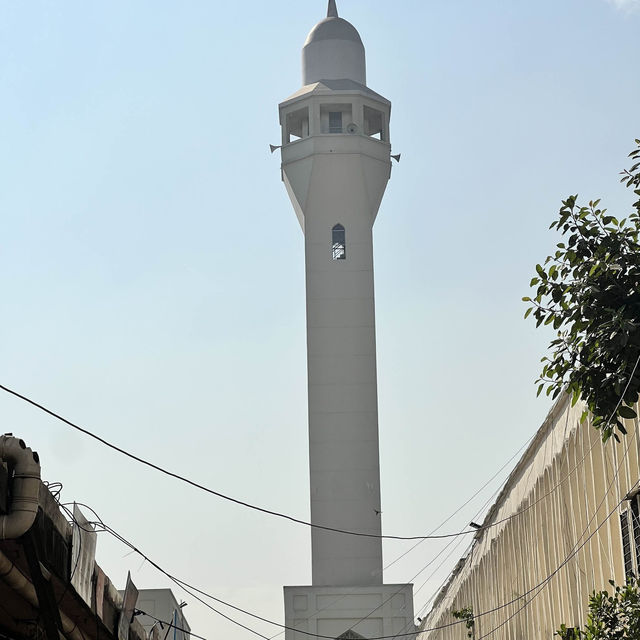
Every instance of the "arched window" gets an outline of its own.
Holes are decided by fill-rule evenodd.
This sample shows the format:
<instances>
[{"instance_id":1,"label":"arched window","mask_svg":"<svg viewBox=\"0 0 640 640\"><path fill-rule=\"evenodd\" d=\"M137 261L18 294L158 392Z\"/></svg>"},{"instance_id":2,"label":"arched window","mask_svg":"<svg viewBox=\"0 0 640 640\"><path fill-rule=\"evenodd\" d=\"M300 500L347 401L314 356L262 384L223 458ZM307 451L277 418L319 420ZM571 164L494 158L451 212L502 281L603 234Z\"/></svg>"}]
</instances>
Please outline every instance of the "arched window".
<instances>
[{"instance_id":1,"label":"arched window","mask_svg":"<svg viewBox=\"0 0 640 640\"><path fill-rule=\"evenodd\" d=\"M340 224L336 224L332 230L332 254L333 260L346 260L346 251L345 228Z\"/></svg>"}]
</instances>

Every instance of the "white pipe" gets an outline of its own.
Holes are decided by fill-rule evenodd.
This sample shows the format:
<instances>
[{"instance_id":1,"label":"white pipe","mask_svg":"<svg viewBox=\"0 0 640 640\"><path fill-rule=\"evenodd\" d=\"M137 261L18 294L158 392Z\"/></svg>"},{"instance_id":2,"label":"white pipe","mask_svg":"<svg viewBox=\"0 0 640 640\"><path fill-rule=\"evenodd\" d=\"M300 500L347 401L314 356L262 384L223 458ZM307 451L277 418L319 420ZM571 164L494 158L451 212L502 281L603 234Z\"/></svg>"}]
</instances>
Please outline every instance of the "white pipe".
<instances>
[{"instance_id":1,"label":"white pipe","mask_svg":"<svg viewBox=\"0 0 640 640\"><path fill-rule=\"evenodd\" d=\"M2 580L15 592L37 609L39 609L39 603L35 588L32 584L13 563L13 562L0 551L0 575ZM61 640L87 640L75 623L67 615L60 611L60 615L62 623L62 633Z\"/></svg>"},{"instance_id":2,"label":"white pipe","mask_svg":"<svg viewBox=\"0 0 640 640\"><path fill-rule=\"evenodd\" d=\"M1 436L0 441L0 462L8 462L14 467L12 498L8 515L0 516L0 540L17 539L27 532L33 524L37 514L39 502L40 474L40 467L38 454L27 448L23 440L8 436Z\"/></svg>"}]
</instances>

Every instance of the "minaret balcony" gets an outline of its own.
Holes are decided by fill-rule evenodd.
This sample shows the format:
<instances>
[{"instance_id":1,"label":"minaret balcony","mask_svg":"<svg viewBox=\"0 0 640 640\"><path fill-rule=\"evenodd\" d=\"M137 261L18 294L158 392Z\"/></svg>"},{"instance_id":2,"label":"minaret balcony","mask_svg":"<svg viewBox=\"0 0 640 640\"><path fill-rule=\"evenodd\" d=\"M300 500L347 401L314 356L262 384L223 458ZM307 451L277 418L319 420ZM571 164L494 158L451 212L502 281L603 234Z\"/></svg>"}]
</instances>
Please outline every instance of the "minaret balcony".
<instances>
[{"instance_id":1,"label":"minaret balcony","mask_svg":"<svg viewBox=\"0 0 640 640\"><path fill-rule=\"evenodd\" d=\"M366 135L344 133L340 134L327 133L311 136L294 141L282 147L282 162L283 166L317 155L327 155L358 154L390 164L390 157L391 145L387 142Z\"/></svg>"},{"instance_id":2,"label":"minaret balcony","mask_svg":"<svg viewBox=\"0 0 640 640\"><path fill-rule=\"evenodd\" d=\"M390 143L389 123L391 106L388 100L363 85L347 80L339 81L324 81L305 86L280 105L280 122L282 130L282 145L286 146L307 138L322 135L346 135L367 137Z\"/></svg>"}]
</instances>

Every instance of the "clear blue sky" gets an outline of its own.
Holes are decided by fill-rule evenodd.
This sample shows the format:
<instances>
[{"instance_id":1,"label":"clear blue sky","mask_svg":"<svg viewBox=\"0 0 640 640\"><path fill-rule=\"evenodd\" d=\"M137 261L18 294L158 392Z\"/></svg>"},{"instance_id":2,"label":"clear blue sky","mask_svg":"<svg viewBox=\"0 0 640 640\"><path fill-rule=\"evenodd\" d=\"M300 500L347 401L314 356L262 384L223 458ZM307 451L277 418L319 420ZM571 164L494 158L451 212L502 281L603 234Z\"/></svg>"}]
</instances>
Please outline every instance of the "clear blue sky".
<instances>
[{"instance_id":1,"label":"clear blue sky","mask_svg":"<svg viewBox=\"0 0 640 640\"><path fill-rule=\"evenodd\" d=\"M308 518L303 238L279 176L279 158L267 151L279 138L277 104L300 87L300 50L308 31L326 12L325 0L248 2L142 0L101 2L0 0L0 382L35 398L124 447L219 490L303 518ZM385 533L427 534L469 497L536 431L550 404L536 397L534 383L548 336L521 319L533 267L553 249L554 237L547 229L564 196L602 197L611 210L625 214L632 200L617 178L639 132L640 3L636 0L435 1L338 0L339 12L359 29L367 49L369 86L392 100L393 151L401 153L375 228L381 455ZM310 582L309 531L220 502L135 465L13 399L0 395L1 430L17 433L41 453L45 479L64 483L63 499L88 503L112 526L172 572L206 590L267 617L282 620L282 585ZM101 536L97 560L120 588L129 568L138 587L159 587L168 583L115 542ZM250 637L175 590L190 604L185 611L196 634L233 640ZM443 545L423 544L387 571L387 582L408 582ZM444 528L460 530L498 485L494 484ZM461 553L462 547L416 596L417 612ZM395 543L384 548L387 563L408 547ZM268 636L278 630L241 618Z\"/></svg>"}]
</instances>

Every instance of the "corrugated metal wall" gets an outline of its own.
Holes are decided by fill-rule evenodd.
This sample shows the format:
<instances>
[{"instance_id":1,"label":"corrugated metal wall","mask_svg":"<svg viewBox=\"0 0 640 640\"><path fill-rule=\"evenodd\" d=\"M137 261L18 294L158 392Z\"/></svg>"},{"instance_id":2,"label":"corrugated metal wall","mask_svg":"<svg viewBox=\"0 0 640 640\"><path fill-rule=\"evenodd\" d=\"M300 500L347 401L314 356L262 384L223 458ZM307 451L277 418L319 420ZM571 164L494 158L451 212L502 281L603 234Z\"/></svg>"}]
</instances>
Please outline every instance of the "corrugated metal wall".
<instances>
[{"instance_id":1,"label":"corrugated metal wall","mask_svg":"<svg viewBox=\"0 0 640 640\"><path fill-rule=\"evenodd\" d=\"M588 421L578 425L584 407L580 402L574 408L563 398L556 405L512 474L484 524L499 523L477 534L475 544L466 560L437 599L432 611L422 622L420 640L460 640L467 637L464 625L446 626L456 622L450 612L472 606L475 616L475 640L491 637L503 640L551 640L560 625L577 626L584 622L589 596L593 590L610 588L609 579L623 584L625 578L620 513L628 509L628 500L617 506L639 482L637 421L628 421L628 436L618 445L612 440L602 445L599 432Z\"/></svg>"}]
</instances>

